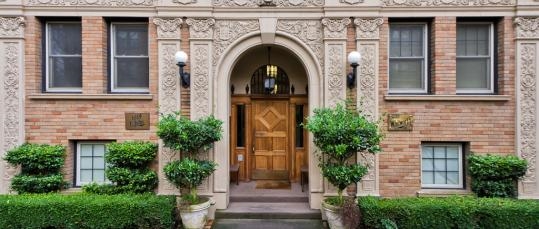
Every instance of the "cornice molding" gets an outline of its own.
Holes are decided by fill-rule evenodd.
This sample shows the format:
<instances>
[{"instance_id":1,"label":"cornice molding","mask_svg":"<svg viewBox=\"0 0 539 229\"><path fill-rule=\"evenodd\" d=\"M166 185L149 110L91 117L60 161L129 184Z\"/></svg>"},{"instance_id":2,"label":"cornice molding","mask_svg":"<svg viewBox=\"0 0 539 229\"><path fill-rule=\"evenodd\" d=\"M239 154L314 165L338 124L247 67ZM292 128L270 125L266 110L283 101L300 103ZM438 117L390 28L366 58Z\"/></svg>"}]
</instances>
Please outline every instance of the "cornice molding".
<instances>
[{"instance_id":1,"label":"cornice molding","mask_svg":"<svg viewBox=\"0 0 539 229\"><path fill-rule=\"evenodd\" d=\"M153 6L157 5L158 0L26 0L24 5L31 6L90 6L111 7L134 7Z\"/></svg>"},{"instance_id":2,"label":"cornice molding","mask_svg":"<svg viewBox=\"0 0 539 229\"><path fill-rule=\"evenodd\" d=\"M392 6L407 7L430 6L501 6L516 5L515 0L382 0L382 6Z\"/></svg>"}]
</instances>

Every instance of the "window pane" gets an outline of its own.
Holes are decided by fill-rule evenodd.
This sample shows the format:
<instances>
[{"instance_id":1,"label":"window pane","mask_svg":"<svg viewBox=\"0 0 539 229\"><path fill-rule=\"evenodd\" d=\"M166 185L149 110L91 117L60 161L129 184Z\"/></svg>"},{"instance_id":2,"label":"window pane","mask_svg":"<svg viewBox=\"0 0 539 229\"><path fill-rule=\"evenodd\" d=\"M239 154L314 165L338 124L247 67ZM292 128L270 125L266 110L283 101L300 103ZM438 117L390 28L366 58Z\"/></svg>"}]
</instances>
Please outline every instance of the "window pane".
<instances>
[{"instance_id":1,"label":"window pane","mask_svg":"<svg viewBox=\"0 0 539 229\"><path fill-rule=\"evenodd\" d=\"M422 162L422 170L427 170L432 171L434 168L434 160L432 159L423 159Z\"/></svg>"},{"instance_id":2,"label":"window pane","mask_svg":"<svg viewBox=\"0 0 539 229\"><path fill-rule=\"evenodd\" d=\"M434 172L423 172L422 175L422 184L434 184Z\"/></svg>"},{"instance_id":3,"label":"window pane","mask_svg":"<svg viewBox=\"0 0 539 229\"><path fill-rule=\"evenodd\" d=\"M80 173L80 182L83 183L87 183L92 181L92 170L81 170Z\"/></svg>"},{"instance_id":4,"label":"window pane","mask_svg":"<svg viewBox=\"0 0 539 229\"><path fill-rule=\"evenodd\" d=\"M93 181L96 182L101 183L105 181L105 175L104 170L93 170Z\"/></svg>"},{"instance_id":5,"label":"window pane","mask_svg":"<svg viewBox=\"0 0 539 229\"><path fill-rule=\"evenodd\" d=\"M81 157L80 160L80 168L83 169L92 169L92 157Z\"/></svg>"},{"instance_id":6,"label":"window pane","mask_svg":"<svg viewBox=\"0 0 539 229\"><path fill-rule=\"evenodd\" d=\"M94 155L92 153L92 145L86 144L82 144L80 145L81 151L81 156L90 156Z\"/></svg>"},{"instance_id":7,"label":"window pane","mask_svg":"<svg viewBox=\"0 0 539 229\"><path fill-rule=\"evenodd\" d=\"M94 156L103 157L105 153L105 145L103 144L94 144L93 147L94 152Z\"/></svg>"},{"instance_id":8,"label":"window pane","mask_svg":"<svg viewBox=\"0 0 539 229\"><path fill-rule=\"evenodd\" d=\"M454 171L458 172L459 170L459 166L458 159L448 159L447 162L447 171Z\"/></svg>"},{"instance_id":9,"label":"window pane","mask_svg":"<svg viewBox=\"0 0 539 229\"><path fill-rule=\"evenodd\" d=\"M459 156L459 148L457 147L448 147L446 148L447 154L447 158L457 158L458 160Z\"/></svg>"},{"instance_id":10,"label":"window pane","mask_svg":"<svg viewBox=\"0 0 539 229\"><path fill-rule=\"evenodd\" d=\"M457 58L457 88L462 89L490 89L490 58Z\"/></svg>"},{"instance_id":11,"label":"window pane","mask_svg":"<svg viewBox=\"0 0 539 229\"><path fill-rule=\"evenodd\" d=\"M447 175L447 184L459 184L459 173L457 172L448 172Z\"/></svg>"},{"instance_id":12,"label":"window pane","mask_svg":"<svg viewBox=\"0 0 539 229\"><path fill-rule=\"evenodd\" d=\"M49 62L49 87L53 88L56 87L75 87L79 88L82 87L82 68L81 57L50 57Z\"/></svg>"},{"instance_id":13,"label":"window pane","mask_svg":"<svg viewBox=\"0 0 539 229\"><path fill-rule=\"evenodd\" d=\"M296 105L296 121L296 129L295 131L296 137L295 139L296 147L304 147L304 129L302 125L304 119L304 115L303 108L304 110L304 105Z\"/></svg>"},{"instance_id":14,"label":"window pane","mask_svg":"<svg viewBox=\"0 0 539 229\"><path fill-rule=\"evenodd\" d=\"M393 57L399 57L401 56L400 47L401 43L398 41L391 41L390 48L390 56Z\"/></svg>"},{"instance_id":15,"label":"window pane","mask_svg":"<svg viewBox=\"0 0 539 229\"><path fill-rule=\"evenodd\" d=\"M244 147L245 145L245 105L241 104L243 105L237 105L237 118L236 122L237 126L236 125L237 131L237 141L236 143L237 147Z\"/></svg>"},{"instance_id":16,"label":"window pane","mask_svg":"<svg viewBox=\"0 0 539 229\"><path fill-rule=\"evenodd\" d=\"M115 64L116 68L115 76L116 76L115 88L127 87L142 88L147 88L149 79L149 67L148 58L116 58Z\"/></svg>"},{"instance_id":17,"label":"window pane","mask_svg":"<svg viewBox=\"0 0 539 229\"><path fill-rule=\"evenodd\" d=\"M391 59L389 63L390 65L389 73L390 75L389 83L389 87L393 89L423 89L423 59L417 60Z\"/></svg>"},{"instance_id":18,"label":"window pane","mask_svg":"<svg viewBox=\"0 0 539 229\"><path fill-rule=\"evenodd\" d=\"M147 24L115 24L115 52L116 56L120 56L124 55L129 56L148 56L148 39Z\"/></svg>"},{"instance_id":19,"label":"window pane","mask_svg":"<svg viewBox=\"0 0 539 229\"><path fill-rule=\"evenodd\" d=\"M93 163L94 169L105 169L105 164L104 157L94 157L93 159Z\"/></svg>"},{"instance_id":20,"label":"window pane","mask_svg":"<svg viewBox=\"0 0 539 229\"><path fill-rule=\"evenodd\" d=\"M447 184L446 177L446 173L445 171L443 172L435 172L434 175L435 177L434 178L435 184Z\"/></svg>"},{"instance_id":21,"label":"window pane","mask_svg":"<svg viewBox=\"0 0 539 229\"><path fill-rule=\"evenodd\" d=\"M49 26L49 55L55 55L62 54L66 55L81 54L82 47L81 42L81 23L50 23Z\"/></svg>"},{"instance_id":22,"label":"window pane","mask_svg":"<svg viewBox=\"0 0 539 229\"><path fill-rule=\"evenodd\" d=\"M428 146L424 146L422 150L422 157L425 158L433 158L433 147Z\"/></svg>"},{"instance_id":23,"label":"window pane","mask_svg":"<svg viewBox=\"0 0 539 229\"><path fill-rule=\"evenodd\" d=\"M424 57L423 48L423 25L415 25L397 24L395 25L391 25L390 56L393 57Z\"/></svg>"},{"instance_id":24,"label":"window pane","mask_svg":"<svg viewBox=\"0 0 539 229\"><path fill-rule=\"evenodd\" d=\"M434 170L437 171L446 171L446 160L444 159L435 159L434 162Z\"/></svg>"},{"instance_id":25,"label":"window pane","mask_svg":"<svg viewBox=\"0 0 539 229\"><path fill-rule=\"evenodd\" d=\"M437 158L446 158L446 156L445 151L446 147L434 147L434 157Z\"/></svg>"}]
</instances>

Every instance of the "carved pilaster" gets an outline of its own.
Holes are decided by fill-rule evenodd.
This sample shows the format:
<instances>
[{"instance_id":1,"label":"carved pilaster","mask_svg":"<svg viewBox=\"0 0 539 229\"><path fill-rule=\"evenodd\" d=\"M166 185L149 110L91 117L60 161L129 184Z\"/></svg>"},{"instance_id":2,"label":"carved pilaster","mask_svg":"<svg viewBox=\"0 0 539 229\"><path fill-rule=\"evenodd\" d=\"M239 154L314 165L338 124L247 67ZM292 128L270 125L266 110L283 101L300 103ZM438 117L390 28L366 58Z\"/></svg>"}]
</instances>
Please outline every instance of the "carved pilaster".
<instances>
[{"instance_id":1,"label":"carved pilaster","mask_svg":"<svg viewBox=\"0 0 539 229\"><path fill-rule=\"evenodd\" d=\"M519 17L515 19L516 29L516 37L522 39L539 39L539 17Z\"/></svg>"},{"instance_id":2,"label":"carved pilaster","mask_svg":"<svg viewBox=\"0 0 539 229\"><path fill-rule=\"evenodd\" d=\"M213 18L203 19L194 19L190 18L186 20L186 22L189 26L190 35L190 39L212 39L213 37L213 26L215 25L215 21Z\"/></svg>"},{"instance_id":3,"label":"carved pilaster","mask_svg":"<svg viewBox=\"0 0 539 229\"><path fill-rule=\"evenodd\" d=\"M324 38L327 39L346 39L347 33L347 27L350 23L352 21L348 18L336 19L325 18L321 20L324 27Z\"/></svg>"},{"instance_id":4,"label":"carved pilaster","mask_svg":"<svg viewBox=\"0 0 539 229\"><path fill-rule=\"evenodd\" d=\"M382 6L403 7L423 7L428 6L430 7L435 6L462 6L460 7L469 6L504 6L515 5L515 0L382 0Z\"/></svg>"},{"instance_id":5,"label":"carved pilaster","mask_svg":"<svg viewBox=\"0 0 539 229\"><path fill-rule=\"evenodd\" d=\"M357 18L353 21L356 26L356 38L359 39L379 39L379 35L380 27L383 23L383 19L381 18Z\"/></svg>"},{"instance_id":6,"label":"carved pilaster","mask_svg":"<svg viewBox=\"0 0 539 229\"><path fill-rule=\"evenodd\" d=\"M333 107L339 103L343 103L346 97L346 83L345 85L346 68L345 66L346 62L345 57L346 53L346 42L340 43L331 43L325 44L325 49L327 50L326 59L326 69L325 86L326 96L325 103L327 107Z\"/></svg>"},{"instance_id":7,"label":"carved pilaster","mask_svg":"<svg viewBox=\"0 0 539 229\"><path fill-rule=\"evenodd\" d=\"M180 50L180 31L182 20L179 18L156 18L152 21L157 25L158 41L158 64L159 86L159 113L163 115L179 111L181 106L180 93L180 84L178 76L178 68L175 62L175 53ZM172 184L167 181L163 172L164 166L171 161L179 158L179 153L165 147L160 140L159 147L159 156L158 165L159 183L158 192L161 194L178 194L179 192Z\"/></svg>"},{"instance_id":8,"label":"carved pilaster","mask_svg":"<svg viewBox=\"0 0 539 229\"><path fill-rule=\"evenodd\" d=\"M24 23L25 21L23 17L0 17L0 38L23 38L24 36Z\"/></svg>"}]
</instances>

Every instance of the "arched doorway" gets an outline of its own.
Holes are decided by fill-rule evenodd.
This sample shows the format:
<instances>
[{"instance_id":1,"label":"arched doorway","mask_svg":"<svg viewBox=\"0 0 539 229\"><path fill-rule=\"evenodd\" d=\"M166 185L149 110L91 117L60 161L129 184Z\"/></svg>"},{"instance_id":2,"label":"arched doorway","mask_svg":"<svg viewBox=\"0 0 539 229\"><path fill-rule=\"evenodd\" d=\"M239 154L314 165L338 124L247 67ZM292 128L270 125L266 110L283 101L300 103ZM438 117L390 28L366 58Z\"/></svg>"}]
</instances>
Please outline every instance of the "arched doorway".
<instances>
[{"instance_id":1,"label":"arched doorway","mask_svg":"<svg viewBox=\"0 0 539 229\"><path fill-rule=\"evenodd\" d=\"M307 155L308 149L307 134L301 125L308 114L308 84L307 75L303 66L296 56L289 51L279 46L260 45L247 50L237 61L232 71L230 82L231 95L230 142L230 163L238 167L240 181L245 182L262 180L294 182L299 182L301 177L301 168L308 165Z\"/></svg>"}]
</instances>

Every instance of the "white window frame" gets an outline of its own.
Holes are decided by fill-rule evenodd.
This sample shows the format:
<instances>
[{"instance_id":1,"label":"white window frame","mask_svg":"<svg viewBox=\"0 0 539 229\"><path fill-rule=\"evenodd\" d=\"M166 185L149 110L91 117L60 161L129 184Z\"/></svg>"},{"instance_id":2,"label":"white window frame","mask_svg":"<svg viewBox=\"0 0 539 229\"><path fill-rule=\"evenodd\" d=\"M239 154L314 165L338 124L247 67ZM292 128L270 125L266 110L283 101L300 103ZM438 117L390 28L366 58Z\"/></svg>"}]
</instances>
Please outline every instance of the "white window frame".
<instances>
[{"instance_id":1,"label":"white window frame","mask_svg":"<svg viewBox=\"0 0 539 229\"><path fill-rule=\"evenodd\" d=\"M429 88L428 81L429 76L428 73L429 65L428 61L429 53L428 27L428 23L424 22L395 22L389 24L388 48L387 53L388 59L387 63L388 69L388 79L387 83L388 93L423 93L421 94L427 93ZM423 88L421 89L391 89L390 84L390 77L389 73L390 65L390 59L421 59L414 57L391 57L391 25L423 25L423 38L424 42L423 47L423 79L422 78Z\"/></svg>"},{"instance_id":2,"label":"white window frame","mask_svg":"<svg viewBox=\"0 0 539 229\"><path fill-rule=\"evenodd\" d=\"M149 93L149 84L147 88L131 87L125 87L117 88L114 86L116 82L115 67L116 69L115 63L114 65L116 53L115 55L115 34L116 32L115 25L123 24L124 25L144 25L148 26L148 23L144 22L111 22L110 25L111 36L110 37L110 66L110 88L111 92L130 93ZM149 62L149 56L150 48L149 44L150 40L149 33L149 29L147 30L148 42L148 52L146 56L121 56L124 58L147 58ZM149 64L148 73L148 84L149 82L150 66Z\"/></svg>"},{"instance_id":3,"label":"white window frame","mask_svg":"<svg viewBox=\"0 0 539 229\"><path fill-rule=\"evenodd\" d=\"M82 92L82 87L50 87L50 79L51 75L50 74L49 57L51 56L50 51L50 27L49 29L50 24L69 24L67 23L76 24L81 24L82 29L82 25L80 21L47 21L45 28L45 62L45 91L50 92ZM81 66L82 64L82 53L79 55L53 55L59 57L81 57ZM82 35L81 37L81 45L82 43ZM82 77L82 71L81 73L81 79Z\"/></svg>"},{"instance_id":4,"label":"white window frame","mask_svg":"<svg viewBox=\"0 0 539 229\"><path fill-rule=\"evenodd\" d=\"M473 93L477 94L494 93L495 77L494 78L495 73L495 69L494 62L495 58L494 53L494 22L457 22L457 28L459 24L482 25L486 24L490 25L489 27L489 51L490 75L489 77L490 81L489 85L489 89L460 89L456 88L456 93ZM480 57L484 58L486 56L458 56L458 52L455 59L462 58L475 58ZM456 71L456 64L455 69Z\"/></svg>"},{"instance_id":5,"label":"white window frame","mask_svg":"<svg viewBox=\"0 0 539 229\"><path fill-rule=\"evenodd\" d=\"M79 141L81 142L76 142L76 172L75 170L76 175L75 186L78 187L88 184L93 182L81 182L80 178L81 172L80 173L81 167L80 163L81 161L81 145L87 144L90 145L95 145L100 144L105 145L105 156L106 154L106 144L110 143L111 142L103 141ZM102 184L107 184L111 182L106 178L106 174L105 176L105 182ZM105 171L107 165L105 160L105 170L104 168Z\"/></svg>"},{"instance_id":6,"label":"white window frame","mask_svg":"<svg viewBox=\"0 0 539 229\"><path fill-rule=\"evenodd\" d=\"M421 143L420 162L420 172L421 186L422 188L435 189L463 189L464 187L463 156L464 158L463 149L463 145L458 143L423 143L422 145ZM459 150L458 154L459 156L458 160L459 168L459 183L455 185L445 184L423 184L423 156L422 158L423 152L423 147L426 147L424 146L433 147L452 147L457 146Z\"/></svg>"}]
</instances>

